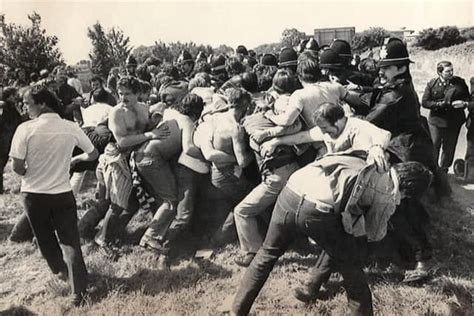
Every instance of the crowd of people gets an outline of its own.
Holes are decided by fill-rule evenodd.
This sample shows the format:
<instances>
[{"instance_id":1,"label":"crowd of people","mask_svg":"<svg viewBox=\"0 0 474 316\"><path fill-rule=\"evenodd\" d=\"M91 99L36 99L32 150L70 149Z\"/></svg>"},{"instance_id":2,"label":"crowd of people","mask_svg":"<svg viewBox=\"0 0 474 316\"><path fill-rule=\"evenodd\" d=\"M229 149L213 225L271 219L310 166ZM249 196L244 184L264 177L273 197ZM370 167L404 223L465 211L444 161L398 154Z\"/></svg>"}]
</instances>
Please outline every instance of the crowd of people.
<instances>
[{"instance_id":1,"label":"crowd of people","mask_svg":"<svg viewBox=\"0 0 474 316\"><path fill-rule=\"evenodd\" d=\"M328 47L320 47L314 39L303 41L297 48L285 47L276 55L267 53L260 56L240 45L233 55L206 56L202 51L195 57L183 50L172 64L151 56L139 65L131 54L123 67L114 67L106 80L94 74L90 82L92 92L84 94L81 83L68 66L30 75L30 83L20 71L11 86L2 89L2 110L0 118L1 174L10 156L14 172L22 176L21 192L25 211L11 232L10 240L16 242L34 239L52 272L62 279L69 279L76 304L81 304L87 291L87 270L80 247L80 238L92 240L98 246L113 252L119 249L129 222L140 209L152 212L153 216L138 244L157 254L157 270L169 267L171 254L180 250L178 240L190 232L201 249L215 249L238 239L241 252L234 263L247 268L234 299L231 312L241 316L247 314L277 260L295 240L303 237L320 255L306 282L294 290L294 296L305 303L315 300L321 287L333 272L341 273L351 313L357 315L373 315L371 292L363 271L364 266L377 259L373 254L380 243L390 239L391 251L408 263L404 278L406 282L421 281L429 276L432 250L427 229L429 214L420 198L431 187L438 199L451 193L446 175L452 163L458 135L468 108L470 121L474 107L468 87L462 78L453 76L453 65L448 61L440 61L436 69L438 77L428 82L421 104L414 89L410 69L411 61L405 44L399 38L387 38L376 61L371 55L362 61L354 57L347 41L335 39ZM78 221L76 200L87 171L94 171L97 179L95 198ZM467 179L473 175L473 128L469 124L466 160L455 169ZM421 106L431 110L428 121L420 113Z\"/></svg>"}]
</instances>

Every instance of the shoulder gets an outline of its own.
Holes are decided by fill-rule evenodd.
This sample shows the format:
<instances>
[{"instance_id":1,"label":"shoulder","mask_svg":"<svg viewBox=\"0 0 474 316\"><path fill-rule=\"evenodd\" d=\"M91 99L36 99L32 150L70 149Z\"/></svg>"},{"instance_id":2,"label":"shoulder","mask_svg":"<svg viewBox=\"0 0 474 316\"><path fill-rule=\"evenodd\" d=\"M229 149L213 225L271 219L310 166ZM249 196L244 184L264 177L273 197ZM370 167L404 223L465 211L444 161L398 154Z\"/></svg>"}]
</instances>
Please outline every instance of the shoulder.
<instances>
[{"instance_id":1,"label":"shoulder","mask_svg":"<svg viewBox=\"0 0 474 316\"><path fill-rule=\"evenodd\" d=\"M432 88L439 80L439 78L432 78L432 79L428 81L427 86L427 87Z\"/></svg>"}]
</instances>

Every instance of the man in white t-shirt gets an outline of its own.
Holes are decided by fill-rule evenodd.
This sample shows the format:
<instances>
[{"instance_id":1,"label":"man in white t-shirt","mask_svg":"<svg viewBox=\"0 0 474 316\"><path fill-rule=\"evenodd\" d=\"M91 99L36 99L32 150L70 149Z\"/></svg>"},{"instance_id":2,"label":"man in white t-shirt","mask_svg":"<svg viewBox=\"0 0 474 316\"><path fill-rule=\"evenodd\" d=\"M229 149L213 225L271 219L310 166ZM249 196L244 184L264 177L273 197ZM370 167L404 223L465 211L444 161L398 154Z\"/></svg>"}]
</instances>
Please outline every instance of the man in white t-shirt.
<instances>
[{"instance_id":1,"label":"man in white t-shirt","mask_svg":"<svg viewBox=\"0 0 474 316\"><path fill-rule=\"evenodd\" d=\"M75 123L61 119L57 113L60 109L60 105L53 93L43 86L34 86L24 95L23 102L26 107L31 120L21 124L14 135L10 152L10 156L13 161L13 171L22 176L21 191L26 213L41 252L53 273L62 277L69 276L69 280L74 296L74 304L78 305L82 303L87 284L87 272L81 251L77 223L77 215L76 202L69 181L69 168L80 161L89 161L97 158L97 151L82 130ZM74 146L80 147L85 153L72 157Z\"/></svg>"}]
</instances>

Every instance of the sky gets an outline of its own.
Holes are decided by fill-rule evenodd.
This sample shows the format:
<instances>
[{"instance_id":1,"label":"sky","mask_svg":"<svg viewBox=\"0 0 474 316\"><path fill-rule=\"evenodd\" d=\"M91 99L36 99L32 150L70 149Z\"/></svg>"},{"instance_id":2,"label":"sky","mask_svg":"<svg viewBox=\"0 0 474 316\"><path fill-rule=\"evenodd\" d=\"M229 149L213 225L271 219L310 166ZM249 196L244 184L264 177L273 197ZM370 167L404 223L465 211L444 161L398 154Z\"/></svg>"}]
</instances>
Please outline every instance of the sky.
<instances>
[{"instance_id":1,"label":"sky","mask_svg":"<svg viewBox=\"0 0 474 316\"><path fill-rule=\"evenodd\" d=\"M27 15L34 11L42 16L42 25L49 35L56 35L59 39L59 46L67 63L74 63L87 58L91 48L86 29L98 21L106 28L119 27L130 37L131 44L135 47L142 45L148 46L159 40L166 42L185 41L192 41L199 44L209 44L214 47L224 44L234 47L241 44L250 49L264 43L279 42L283 29L294 28L312 35L315 28L354 26L358 32L378 25L389 30L396 30L402 27L415 30L446 25L455 25L465 27L474 25L474 0L363 0L359 1L335 0L291 1L287 0L199 1L164 1L160 0L116 1L107 0L85 1L46 1L0 0L0 12L5 14L6 22L28 25Z\"/></svg>"}]
</instances>

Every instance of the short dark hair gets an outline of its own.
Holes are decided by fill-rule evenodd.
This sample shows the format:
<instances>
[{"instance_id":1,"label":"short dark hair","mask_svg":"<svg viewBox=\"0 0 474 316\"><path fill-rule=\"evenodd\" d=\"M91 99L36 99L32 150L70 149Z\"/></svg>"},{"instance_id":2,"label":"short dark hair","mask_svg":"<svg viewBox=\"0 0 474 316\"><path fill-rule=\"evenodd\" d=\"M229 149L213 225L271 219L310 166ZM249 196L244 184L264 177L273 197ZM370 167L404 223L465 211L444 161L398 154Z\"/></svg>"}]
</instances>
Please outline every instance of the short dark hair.
<instances>
[{"instance_id":1,"label":"short dark hair","mask_svg":"<svg viewBox=\"0 0 474 316\"><path fill-rule=\"evenodd\" d=\"M321 76L321 72L319 67L318 54L316 51L306 50L300 55L298 59L297 70L297 74L300 80L311 83L317 82Z\"/></svg>"},{"instance_id":2,"label":"short dark hair","mask_svg":"<svg viewBox=\"0 0 474 316\"><path fill-rule=\"evenodd\" d=\"M176 67L170 63L165 63L164 65L163 63L162 72L163 72L167 75L173 78L173 80L178 80L179 76L179 72L177 67Z\"/></svg>"},{"instance_id":3,"label":"short dark hair","mask_svg":"<svg viewBox=\"0 0 474 316\"><path fill-rule=\"evenodd\" d=\"M236 108L240 110L245 105L251 102L251 98L250 94L243 89L239 88L230 88L225 91L225 94L230 104L235 106Z\"/></svg>"},{"instance_id":4,"label":"short dark hair","mask_svg":"<svg viewBox=\"0 0 474 316\"><path fill-rule=\"evenodd\" d=\"M94 102L99 103L107 103L108 101L108 95L104 89L98 89L94 90L92 95L94 100Z\"/></svg>"},{"instance_id":5,"label":"short dark hair","mask_svg":"<svg viewBox=\"0 0 474 316\"><path fill-rule=\"evenodd\" d=\"M62 105L55 93L50 90L47 86L39 84L41 85L35 85L25 91L25 94L30 94L35 104L44 104L63 118L64 113Z\"/></svg>"},{"instance_id":6,"label":"short dark hair","mask_svg":"<svg viewBox=\"0 0 474 316\"><path fill-rule=\"evenodd\" d=\"M198 62L197 62L194 68L195 72L195 73L199 73L203 72L206 73L211 74L212 70L212 68L210 64L204 61L200 61Z\"/></svg>"},{"instance_id":7,"label":"short dark hair","mask_svg":"<svg viewBox=\"0 0 474 316\"><path fill-rule=\"evenodd\" d=\"M244 72L241 76L242 79L241 82L242 87L247 91L251 93L255 93L259 91L258 79L256 73L252 72Z\"/></svg>"},{"instance_id":8,"label":"short dark hair","mask_svg":"<svg viewBox=\"0 0 474 316\"><path fill-rule=\"evenodd\" d=\"M422 164L419 162L411 161L409 162L405 162L394 164L393 167L397 174L399 185L399 189L400 193L404 193L408 197L419 197L426 191L430 184L432 179L432 173Z\"/></svg>"},{"instance_id":9,"label":"short dark hair","mask_svg":"<svg viewBox=\"0 0 474 316\"><path fill-rule=\"evenodd\" d=\"M4 88L2 95L2 100L5 101L10 97L18 93L18 89L12 86L11 86Z\"/></svg>"},{"instance_id":10,"label":"short dark hair","mask_svg":"<svg viewBox=\"0 0 474 316\"><path fill-rule=\"evenodd\" d=\"M101 77L97 75L93 75L90 80L90 82L98 82L102 85L103 85L103 81L102 77Z\"/></svg>"},{"instance_id":11,"label":"short dark hair","mask_svg":"<svg viewBox=\"0 0 474 316\"><path fill-rule=\"evenodd\" d=\"M342 119L345 115L345 113L343 107L337 104L327 102L319 105L319 106L314 113L314 121L318 121L316 120L322 119L328 122L329 124L334 125L338 120Z\"/></svg>"},{"instance_id":12,"label":"short dark hair","mask_svg":"<svg viewBox=\"0 0 474 316\"><path fill-rule=\"evenodd\" d=\"M126 76L121 78L120 78L118 82L117 83L117 90L121 87L128 89L130 89L133 94L137 94L141 92L141 87L140 83L138 79L132 76Z\"/></svg>"},{"instance_id":13,"label":"short dark hair","mask_svg":"<svg viewBox=\"0 0 474 316\"><path fill-rule=\"evenodd\" d=\"M233 56L234 57L230 57L226 62L226 70L229 76L233 76L239 74L240 74L245 71L245 67L237 57Z\"/></svg>"},{"instance_id":14,"label":"short dark hair","mask_svg":"<svg viewBox=\"0 0 474 316\"><path fill-rule=\"evenodd\" d=\"M190 117L199 118L204 107L204 103L203 99L199 96L193 93L189 93L181 100L175 108L176 110L182 114Z\"/></svg>"},{"instance_id":15,"label":"short dark hair","mask_svg":"<svg viewBox=\"0 0 474 316\"><path fill-rule=\"evenodd\" d=\"M436 65L437 69L437 73L440 74L444 69L446 67L452 66L452 62L444 60L445 61L442 61L438 62L437 67Z\"/></svg>"},{"instance_id":16,"label":"short dark hair","mask_svg":"<svg viewBox=\"0 0 474 316\"><path fill-rule=\"evenodd\" d=\"M282 69L278 70L273 78L272 84L273 88L277 93L282 94L288 93L290 94L294 92L296 88L296 79L292 71L285 69Z\"/></svg>"}]
</instances>

